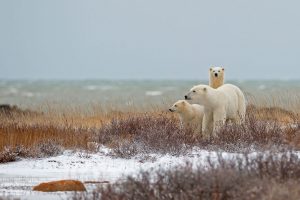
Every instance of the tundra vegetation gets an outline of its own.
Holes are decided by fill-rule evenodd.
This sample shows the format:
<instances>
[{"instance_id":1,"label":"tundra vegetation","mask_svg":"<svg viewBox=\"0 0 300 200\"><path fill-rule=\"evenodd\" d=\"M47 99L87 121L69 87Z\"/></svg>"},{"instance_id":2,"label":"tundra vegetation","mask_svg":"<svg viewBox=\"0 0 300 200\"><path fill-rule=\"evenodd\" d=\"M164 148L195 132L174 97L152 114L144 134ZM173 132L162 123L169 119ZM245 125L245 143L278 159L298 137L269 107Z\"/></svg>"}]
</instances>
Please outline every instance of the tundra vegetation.
<instances>
[{"instance_id":1,"label":"tundra vegetation","mask_svg":"<svg viewBox=\"0 0 300 200\"><path fill-rule=\"evenodd\" d=\"M300 146L300 106L294 98L290 96L292 104L287 101L276 103L276 99L271 101L262 101L254 100L248 97L247 113L245 122L241 125L229 123L222 127L219 131L216 138L205 139L188 127L182 129L177 115L167 111L168 106L163 105L141 109L134 107L119 110L94 107L85 111L74 109L64 112L55 110L33 111L17 109L0 110L0 163L16 161L21 158L32 158L47 157L61 154L65 150L83 151L92 153L97 151L99 146L103 145L111 149L111 156L121 158L129 159L139 155L146 156L151 153L164 154L170 154L176 156L188 154L194 147L214 151L222 151L242 153L245 157L232 160L227 160L220 157L217 163L212 163L207 167L200 166L196 167L189 164L172 169L149 172L141 172L138 177L129 177L125 180L99 187L91 193L76 194L73 199L98 199L99 195L103 199L198 199L199 195L203 199L299 199L300 162L296 152ZM262 155L254 159L248 159L247 153L255 151Z\"/></svg>"}]
</instances>

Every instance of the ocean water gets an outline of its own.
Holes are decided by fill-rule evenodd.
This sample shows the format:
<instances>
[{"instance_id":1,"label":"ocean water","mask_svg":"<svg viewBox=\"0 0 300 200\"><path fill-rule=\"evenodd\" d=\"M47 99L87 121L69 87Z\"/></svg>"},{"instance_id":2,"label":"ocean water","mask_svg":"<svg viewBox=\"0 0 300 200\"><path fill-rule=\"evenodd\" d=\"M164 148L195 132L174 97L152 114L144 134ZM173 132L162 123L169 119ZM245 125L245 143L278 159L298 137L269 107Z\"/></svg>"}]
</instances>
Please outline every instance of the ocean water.
<instances>
[{"instance_id":1,"label":"ocean water","mask_svg":"<svg viewBox=\"0 0 300 200\"><path fill-rule=\"evenodd\" d=\"M50 106L61 108L72 107L84 107L89 105L110 106L118 105L118 107L135 106L157 106L168 105L179 99L183 99L184 94L194 85L202 83L206 84L209 81L190 80L186 81L180 80L122 80L118 81L108 80L89 80L67 81L47 81L43 80L39 81L13 80L0 80L0 104L7 104L16 105L22 108L30 108L32 109ZM296 81L268 80L269 81L259 80L254 80L250 81L228 81L226 82L235 84L241 88L250 102L254 100L264 99L266 101L275 102L285 104L293 104L300 100L300 80Z\"/></svg>"}]
</instances>

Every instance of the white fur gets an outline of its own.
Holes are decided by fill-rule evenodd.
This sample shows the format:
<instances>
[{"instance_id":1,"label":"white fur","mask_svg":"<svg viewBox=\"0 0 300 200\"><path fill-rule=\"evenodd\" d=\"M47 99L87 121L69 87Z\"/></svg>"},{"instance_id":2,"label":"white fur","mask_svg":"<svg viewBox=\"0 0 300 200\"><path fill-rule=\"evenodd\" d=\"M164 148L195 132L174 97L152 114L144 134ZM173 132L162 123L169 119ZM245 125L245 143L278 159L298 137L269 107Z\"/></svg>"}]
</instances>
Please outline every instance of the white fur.
<instances>
[{"instance_id":1,"label":"white fur","mask_svg":"<svg viewBox=\"0 0 300 200\"><path fill-rule=\"evenodd\" d=\"M207 85L202 85L194 86L186 96L186 99L191 100L199 104L204 106L204 114L202 126L202 132L206 137L211 135L216 136L218 125L223 125L227 119L237 123L241 123L244 120L246 111L246 104L244 95L240 89L236 86L231 84L225 84L216 89L213 88Z\"/></svg>"},{"instance_id":2,"label":"white fur","mask_svg":"<svg viewBox=\"0 0 300 200\"><path fill-rule=\"evenodd\" d=\"M225 69L222 67L211 67L209 71L209 84L211 87L216 89L217 88L223 85L224 83Z\"/></svg>"},{"instance_id":3,"label":"white fur","mask_svg":"<svg viewBox=\"0 0 300 200\"><path fill-rule=\"evenodd\" d=\"M175 112L178 113L181 120L181 122L184 127L188 127L188 126L194 129L195 131L195 133L201 133L202 129L202 121L204 114L204 110L203 106L196 104L191 104L184 100L179 100L169 109L171 112Z\"/></svg>"}]
</instances>

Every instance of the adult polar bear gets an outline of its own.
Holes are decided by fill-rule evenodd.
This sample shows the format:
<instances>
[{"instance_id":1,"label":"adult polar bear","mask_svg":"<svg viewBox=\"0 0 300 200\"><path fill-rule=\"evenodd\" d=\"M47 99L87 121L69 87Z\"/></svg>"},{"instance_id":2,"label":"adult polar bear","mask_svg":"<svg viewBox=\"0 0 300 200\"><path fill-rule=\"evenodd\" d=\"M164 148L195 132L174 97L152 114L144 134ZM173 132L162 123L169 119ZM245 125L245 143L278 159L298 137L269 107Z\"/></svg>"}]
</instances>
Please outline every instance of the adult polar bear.
<instances>
[{"instance_id":1,"label":"adult polar bear","mask_svg":"<svg viewBox=\"0 0 300 200\"><path fill-rule=\"evenodd\" d=\"M213 88L215 89L223 85L224 83L225 69L222 67L211 67L209 70L209 85Z\"/></svg>"},{"instance_id":2,"label":"adult polar bear","mask_svg":"<svg viewBox=\"0 0 300 200\"><path fill-rule=\"evenodd\" d=\"M225 84L215 89L207 85L198 85L193 87L188 93L185 97L186 100L192 100L193 102L204 106L204 115L202 123L202 132L203 136L207 137L211 135L216 136L218 125L222 125L227 121L225 120L230 120L234 122L239 123L244 120L246 111L246 104L244 95L240 89L236 86L231 84Z\"/></svg>"}]
</instances>

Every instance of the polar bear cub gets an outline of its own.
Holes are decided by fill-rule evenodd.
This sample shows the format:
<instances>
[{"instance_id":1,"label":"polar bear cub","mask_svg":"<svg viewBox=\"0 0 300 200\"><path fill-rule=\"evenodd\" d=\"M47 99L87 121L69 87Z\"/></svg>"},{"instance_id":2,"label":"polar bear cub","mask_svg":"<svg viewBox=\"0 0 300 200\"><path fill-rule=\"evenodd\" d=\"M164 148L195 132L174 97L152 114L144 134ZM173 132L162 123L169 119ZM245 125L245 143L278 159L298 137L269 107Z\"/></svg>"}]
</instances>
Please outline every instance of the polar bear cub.
<instances>
[{"instance_id":1,"label":"polar bear cub","mask_svg":"<svg viewBox=\"0 0 300 200\"><path fill-rule=\"evenodd\" d=\"M203 106L196 104L191 104L184 100L180 100L175 103L174 103L172 107L169 108L169 111L173 112L178 113L182 124L183 124L184 127L190 127L194 129L195 131L195 133L201 133L202 129L202 121L204 114L204 110Z\"/></svg>"},{"instance_id":2,"label":"polar bear cub","mask_svg":"<svg viewBox=\"0 0 300 200\"><path fill-rule=\"evenodd\" d=\"M216 89L217 88L223 85L224 83L225 69L222 67L211 67L209 70L209 84L211 87Z\"/></svg>"},{"instance_id":3,"label":"polar bear cub","mask_svg":"<svg viewBox=\"0 0 300 200\"><path fill-rule=\"evenodd\" d=\"M197 103L204 106L204 114L202 126L202 134L207 137L211 135L216 136L218 125L223 125L227 119L237 123L241 123L244 120L246 111L246 105L245 98L243 93L237 86L230 84L225 84L216 89L213 88L207 85L198 85L193 87L188 93L185 97L186 100L193 100L193 102Z\"/></svg>"}]
</instances>

